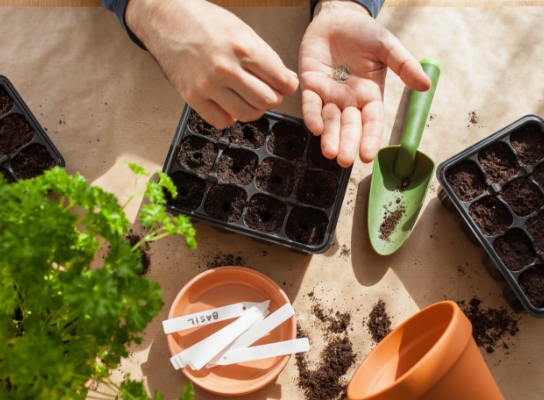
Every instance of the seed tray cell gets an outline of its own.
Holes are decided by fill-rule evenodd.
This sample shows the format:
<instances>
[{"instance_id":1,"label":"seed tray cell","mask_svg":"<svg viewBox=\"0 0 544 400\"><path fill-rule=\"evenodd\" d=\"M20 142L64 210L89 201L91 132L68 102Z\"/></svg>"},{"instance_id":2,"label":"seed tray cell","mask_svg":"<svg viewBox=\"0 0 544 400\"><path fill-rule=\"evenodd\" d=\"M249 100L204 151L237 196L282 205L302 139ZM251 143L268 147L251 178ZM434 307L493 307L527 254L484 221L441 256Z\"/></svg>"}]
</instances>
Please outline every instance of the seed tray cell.
<instances>
[{"instance_id":1,"label":"seed tray cell","mask_svg":"<svg viewBox=\"0 0 544 400\"><path fill-rule=\"evenodd\" d=\"M298 253L319 254L328 250L331 245L352 168L342 168L333 160L328 160L321 154L320 139L309 132L301 119L269 111L256 121L238 122L223 130L219 130L206 123L191 107L186 106L183 112L162 170L172 178L178 190L178 196L174 199L167 195L167 209L173 214L185 214L194 221L206 223L226 233L240 233L262 242L282 245Z\"/></svg>"},{"instance_id":2,"label":"seed tray cell","mask_svg":"<svg viewBox=\"0 0 544 400\"><path fill-rule=\"evenodd\" d=\"M0 74L0 171L10 183L22 179L32 178L55 166L65 166L65 161L48 136L19 94L8 79Z\"/></svg>"},{"instance_id":3,"label":"seed tray cell","mask_svg":"<svg viewBox=\"0 0 544 400\"><path fill-rule=\"evenodd\" d=\"M504 294L513 309L518 312L525 311L535 317L544 318L544 128L544 120L535 115L527 115L443 162L437 168L437 177L441 186L438 195L443 205L451 211L458 212L461 217L461 228L473 243L481 245L486 252L482 262L493 278L506 280L508 284L504 289Z\"/></svg>"}]
</instances>

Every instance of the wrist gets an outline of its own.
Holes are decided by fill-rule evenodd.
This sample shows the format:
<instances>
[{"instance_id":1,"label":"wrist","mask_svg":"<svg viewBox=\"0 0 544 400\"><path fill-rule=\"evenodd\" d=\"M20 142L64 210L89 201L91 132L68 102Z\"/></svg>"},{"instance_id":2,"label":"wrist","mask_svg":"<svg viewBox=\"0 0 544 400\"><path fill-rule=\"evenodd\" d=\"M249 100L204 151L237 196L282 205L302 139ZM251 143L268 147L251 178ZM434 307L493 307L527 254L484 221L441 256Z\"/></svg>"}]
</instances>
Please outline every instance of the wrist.
<instances>
[{"instance_id":1,"label":"wrist","mask_svg":"<svg viewBox=\"0 0 544 400\"><path fill-rule=\"evenodd\" d=\"M327 13L337 11L360 12L364 12L370 16L372 16L370 12L367 8L353 0L319 0L314 10L314 17L316 17L321 13Z\"/></svg>"}]
</instances>

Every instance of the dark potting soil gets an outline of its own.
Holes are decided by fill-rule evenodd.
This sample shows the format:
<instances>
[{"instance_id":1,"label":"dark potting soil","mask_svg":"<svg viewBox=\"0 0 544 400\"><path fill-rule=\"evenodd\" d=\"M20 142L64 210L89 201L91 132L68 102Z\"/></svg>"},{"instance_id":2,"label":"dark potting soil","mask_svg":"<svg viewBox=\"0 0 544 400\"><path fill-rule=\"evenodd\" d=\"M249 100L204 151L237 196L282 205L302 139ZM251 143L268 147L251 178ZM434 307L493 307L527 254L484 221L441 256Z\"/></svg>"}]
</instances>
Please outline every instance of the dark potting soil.
<instances>
[{"instance_id":1,"label":"dark potting soil","mask_svg":"<svg viewBox=\"0 0 544 400\"><path fill-rule=\"evenodd\" d=\"M273 154L287 159L292 160L302 157L304 153L308 139L308 132L303 126L284 123L278 123L273 126L267 146L268 151Z\"/></svg>"},{"instance_id":2,"label":"dark potting soil","mask_svg":"<svg viewBox=\"0 0 544 400\"><path fill-rule=\"evenodd\" d=\"M469 214L479 228L481 232L488 236L493 236L501 233L512 224L513 218L508 209L500 200L493 196L486 196L471 204L469 210Z\"/></svg>"},{"instance_id":3,"label":"dark potting soil","mask_svg":"<svg viewBox=\"0 0 544 400\"><path fill-rule=\"evenodd\" d=\"M369 318L367 322L363 322L363 325L367 324L366 325L370 334L372 335L372 339L377 343L381 342L391 331L391 321L388 314L386 310L386 305L383 300L379 299L377 303L374 306L368 317Z\"/></svg>"},{"instance_id":4,"label":"dark potting soil","mask_svg":"<svg viewBox=\"0 0 544 400\"><path fill-rule=\"evenodd\" d=\"M53 168L57 164L46 148L43 146L35 144L37 145L32 145L21 151L11 162L11 166L18 179L29 179L40 175L46 170Z\"/></svg>"},{"instance_id":5,"label":"dark potting soil","mask_svg":"<svg viewBox=\"0 0 544 400\"><path fill-rule=\"evenodd\" d=\"M170 176L179 193L174 200L167 191L166 195L168 203L183 210L191 211L196 209L201 205L206 189L206 182L202 179L192 174L181 171L176 171Z\"/></svg>"},{"instance_id":6,"label":"dark potting soil","mask_svg":"<svg viewBox=\"0 0 544 400\"><path fill-rule=\"evenodd\" d=\"M14 104L13 100L11 98L8 93L3 86L0 85L0 116L5 114L11 110Z\"/></svg>"},{"instance_id":7,"label":"dark potting soil","mask_svg":"<svg viewBox=\"0 0 544 400\"><path fill-rule=\"evenodd\" d=\"M299 182L296 195L298 200L304 203L318 207L325 208L331 207L334 203L338 189L338 181L336 177L330 174L319 171L306 170L302 176Z\"/></svg>"},{"instance_id":8,"label":"dark potting soil","mask_svg":"<svg viewBox=\"0 0 544 400\"><path fill-rule=\"evenodd\" d=\"M544 188L544 163L540 164L534 168L532 174L535 181L543 188Z\"/></svg>"},{"instance_id":9,"label":"dark potting soil","mask_svg":"<svg viewBox=\"0 0 544 400\"><path fill-rule=\"evenodd\" d=\"M482 306L482 302L478 298L474 297L467 305L464 301L458 301L457 303L463 311L472 324L473 329L472 334L475 341L478 346L485 349L489 353L493 353L498 347L503 348L508 348L505 342L507 335L515 336L519 330L518 325L519 318L510 313L506 308L495 309Z\"/></svg>"},{"instance_id":10,"label":"dark potting soil","mask_svg":"<svg viewBox=\"0 0 544 400\"><path fill-rule=\"evenodd\" d=\"M446 173L446 179L458 198L463 201L469 201L481 194L485 191L486 187L485 178L483 174L474 162L468 160L464 160L450 168Z\"/></svg>"},{"instance_id":11,"label":"dark potting soil","mask_svg":"<svg viewBox=\"0 0 544 400\"><path fill-rule=\"evenodd\" d=\"M323 211L307 207L296 206L291 211L286 225L285 232L288 238L299 243L311 245L317 245L323 242L329 221L326 215Z\"/></svg>"},{"instance_id":12,"label":"dark potting soil","mask_svg":"<svg viewBox=\"0 0 544 400\"><path fill-rule=\"evenodd\" d=\"M235 222L239 220L243 211L247 198L246 192L241 188L230 185L215 185L209 191L205 206L205 210L208 215L221 220L229 222Z\"/></svg>"},{"instance_id":13,"label":"dark potting soil","mask_svg":"<svg viewBox=\"0 0 544 400\"><path fill-rule=\"evenodd\" d=\"M318 305L313 307L312 311L317 318L324 323L323 336L326 342L325 347L321 350L318 363L312 364L306 354L302 353L295 356L296 360L295 364L298 370L297 385L302 391L306 400L329 400L341 398L345 398L347 383L343 377L356 360L357 355L354 351L348 333L351 317L349 313L342 313L331 310L327 313ZM308 337L307 333L297 324L297 337Z\"/></svg>"},{"instance_id":14,"label":"dark potting soil","mask_svg":"<svg viewBox=\"0 0 544 400\"><path fill-rule=\"evenodd\" d=\"M538 308L544 308L544 265L535 265L528 270L521 274L518 281L520 286L523 291L527 296L532 305Z\"/></svg>"},{"instance_id":15,"label":"dark potting soil","mask_svg":"<svg viewBox=\"0 0 544 400\"><path fill-rule=\"evenodd\" d=\"M256 194L251 198L245 218L245 224L249 227L256 230L272 234L280 231L282 227L285 216L287 212L287 207L285 203L275 198L261 194Z\"/></svg>"},{"instance_id":16,"label":"dark potting soil","mask_svg":"<svg viewBox=\"0 0 544 400\"><path fill-rule=\"evenodd\" d=\"M544 203L544 195L539 191L538 187L534 184L526 177L515 178L513 181L507 183L502 189L500 193L501 197L505 200L516 214L520 216L526 216L539 209Z\"/></svg>"},{"instance_id":17,"label":"dark potting soil","mask_svg":"<svg viewBox=\"0 0 544 400\"><path fill-rule=\"evenodd\" d=\"M209 173L212 169L218 153L217 145L203 138L195 136L189 136L180 144L180 150L177 156L177 161L179 165L186 169L200 173L205 174Z\"/></svg>"},{"instance_id":18,"label":"dark potting soil","mask_svg":"<svg viewBox=\"0 0 544 400\"><path fill-rule=\"evenodd\" d=\"M515 155L506 143L502 142L496 142L481 150L478 155L478 159L481 165L491 182L498 183L505 181L517 173L519 169L519 166Z\"/></svg>"},{"instance_id":19,"label":"dark potting soil","mask_svg":"<svg viewBox=\"0 0 544 400\"><path fill-rule=\"evenodd\" d=\"M395 210L391 211L386 210L384 216L384 220L380 226L379 233L380 231L379 238L388 242L391 235L394 231L400 221L405 214L406 210L406 206L399 204Z\"/></svg>"},{"instance_id":20,"label":"dark potting soil","mask_svg":"<svg viewBox=\"0 0 544 400\"><path fill-rule=\"evenodd\" d=\"M34 132L31 126L21 114L13 114L0 120L0 156L6 154L11 154L18 150L18 149L32 140L34 136Z\"/></svg>"},{"instance_id":21,"label":"dark potting soil","mask_svg":"<svg viewBox=\"0 0 544 400\"><path fill-rule=\"evenodd\" d=\"M6 169L2 168L0 168L0 172L5 179L6 179L8 183L13 183L14 181L13 177L12 176Z\"/></svg>"},{"instance_id":22,"label":"dark potting soil","mask_svg":"<svg viewBox=\"0 0 544 400\"><path fill-rule=\"evenodd\" d=\"M324 157L322 153L321 146L321 136L311 136L310 147L308 153L308 162L311 167L327 170L333 172L340 171L341 169L340 165L337 162L335 158L331 160Z\"/></svg>"},{"instance_id":23,"label":"dark potting soil","mask_svg":"<svg viewBox=\"0 0 544 400\"><path fill-rule=\"evenodd\" d=\"M217 139L223 136L224 132L223 130L220 130L214 127L202 119L200 115L195 112L193 112L190 117L189 122L189 129L193 132L201 134L212 138Z\"/></svg>"},{"instance_id":24,"label":"dark potting soil","mask_svg":"<svg viewBox=\"0 0 544 400\"><path fill-rule=\"evenodd\" d=\"M246 266L244 261L242 257L238 255L230 254L231 253L226 254L219 252L219 253L211 255L208 254L208 260L205 266L209 269L225 266Z\"/></svg>"},{"instance_id":25,"label":"dark potting soil","mask_svg":"<svg viewBox=\"0 0 544 400\"><path fill-rule=\"evenodd\" d=\"M525 266L533 262L536 257L536 254L529 239L521 229L511 229L503 235L499 237L494 241L493 246L497 254L507 268L513 271L517 271L521 269Z\"/></svg>"},{"instance_id":26,"label":"dark potting soil","mask_svg":"<svg viewBox=\"0 0 544 400\"><path fill-rule=\"evenodd\" d=\"M219 161L217 172L217 176L221 180L240 185L247 185L251 183L254 176L254 172L258 162L257 155L248 151L240 149L226 149L221 155Z\"/></svg>"},{"instance_id":27,"label":"dark potting soil","mask_svg":"<svg viewBox=\"0 0 544 400\"><path fill-rule=\"evenodd\" d=\"M538 214L530 218L526 221L526 228L529 233L533 239L537 247L542 251L544 251L544 211L542 211Z\"/></svg>"},{"instance_id":28,"label":"dark potting soil","mask_svg":"<svg viewBox=\"0 0 544 400\"><path fill-rule=\"evenodd\" d=\"M140 271L140 276L146 275L150 271L151 259L149 253L150 248L149 243L143 243L140 247L142 265L143 267L141 273ZM127 238L131 246L134 247L142 239L142 235L136 233L131 229L128 233Z\"/></svg>"},{"instance_id":29,"label":"dark potting soil","mask_svg":"<svg viewBox=\"0 0 544 400\"><path fill-rule=\"evenodd\" d=\"M511 134L510 141L513 147L524 164L531 165L537 162L544 157L544 134L538 124L534 123L530 123L519 128Z\"/></svg>"},{"instance_id":30,"label":"dark potting soil","mask_svg":"<svg viewBox=\"0 0 544 400\"><path fill-rule=\"evenodd\" d=\"M263 191L274 194L280 197L286 197L290 195L294 188L296 175L296 167L292 164L284 160L271 157L264 160L259 166L256 173L256 186Z\"/></svg>"},{"instance_id":31,"label":"dark potting soil","mask_svg":"<svg viewBox=\"0 0 544 400\"><path fill-rule=\"evenodd\" d=\"M228 139L232 144L253 149L259 149L264 145L268 130L269 124L267 118L261 118L258 120L245 123L243 122L238 122L226 129L226 135Z\"/></svg>"}]
</instances>

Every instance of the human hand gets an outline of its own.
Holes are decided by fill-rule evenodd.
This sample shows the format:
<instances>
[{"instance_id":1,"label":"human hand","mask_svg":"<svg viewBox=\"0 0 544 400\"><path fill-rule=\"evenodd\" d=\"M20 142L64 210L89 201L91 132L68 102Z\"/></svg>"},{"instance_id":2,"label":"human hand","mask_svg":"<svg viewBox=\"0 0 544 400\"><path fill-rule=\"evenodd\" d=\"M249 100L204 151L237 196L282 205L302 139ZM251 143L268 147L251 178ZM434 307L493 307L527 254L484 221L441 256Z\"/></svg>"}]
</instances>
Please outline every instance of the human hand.
<instances>
[{"instance_id":1,"label":"human hand","mask_svg":"<svg viewBox=\"0 0 544 400\"><path fill-rule=\"evenodd\" d=\"M352 165L358 153L363 162L372 162L380 147L384 123L383 94L387 68L391 68L408 87L420 91L428 90L431 83L418 62L403 46L396 37L372 18L364 7L350 0L323 0L316 6L314 17L302 39L299 55L299 69L302 98L303 115L306 126L316 135L321 135L322 154L329 159L337 158L338 165L345 167Z\"/></svg>"},{"instance_id":2,"label":"human hand","mask_svg":"<svg viewBox=\"0 0 544 400\"><path fill-rule=\"evenodd\" d=\"M284 96L294 93L298 85L297 74L286 68L277 53L246 24L227 10L203 0L129 0L125 16L128 27L144 44L162 69L166 77L187 103L207 122L219 129L225 128L238 120L246 122L260 118L266 110L276 107L282 102Z\"/></svg>"}]
</instances>

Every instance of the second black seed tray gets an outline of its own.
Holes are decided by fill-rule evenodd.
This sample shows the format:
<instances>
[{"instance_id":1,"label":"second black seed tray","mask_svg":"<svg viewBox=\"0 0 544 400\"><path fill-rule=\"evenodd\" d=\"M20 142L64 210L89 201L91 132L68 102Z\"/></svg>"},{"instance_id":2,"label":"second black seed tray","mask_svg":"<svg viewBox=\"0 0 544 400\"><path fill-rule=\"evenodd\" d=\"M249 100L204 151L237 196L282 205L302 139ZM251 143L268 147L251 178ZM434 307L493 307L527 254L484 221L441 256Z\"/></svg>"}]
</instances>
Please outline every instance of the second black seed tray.
<instances>
[{"instance_id":1,"label":"second black seed tray","mask_svg":"<svg viewBox=\"0 0 544 400\"><path fill-rule=\"evenodd\" d=\"M193 220L206 223L223 231L241 233L263 242L278 244L300 253L317 254L327 251L331 245L352 168L342 168L333 160L326 159L321 153L320 140L307 130L302 120L274 112L266 112L260 120L244 123L238 122L224 130L217 130L202 120L192 108L186 105L162 170L173 179L178 191L177 199L169 198L167 209L174 214L184 213Z\"/></svg>"},{"instance_id":2,"label":"second black seed tray","mask_svg":"<svg viewBox=\"0 0 544 400\"><path fill-rule=\"evenodd\" d=\"M544 318L544 120L535 115L527 115L499 131L440 164L437 169L437 176L441 186L438 197L448 209L459 212L462 219L462 228L473 242L482 245L487 254L483 261L487 269L495 279L505 279L508 283L503 293L515 311L526 311L534 317Z\"/></svg>"}]
</instances>

